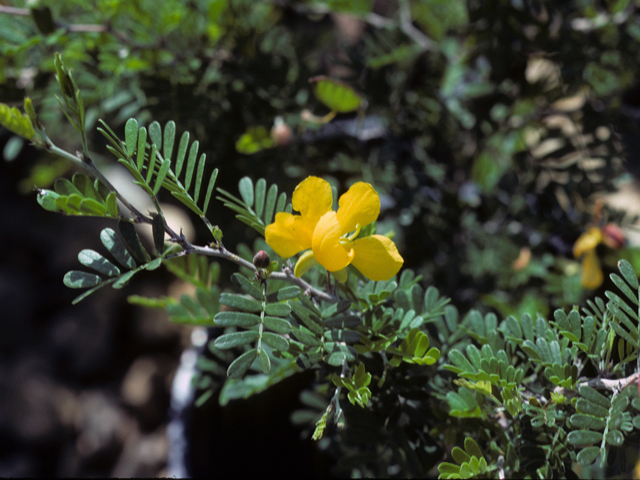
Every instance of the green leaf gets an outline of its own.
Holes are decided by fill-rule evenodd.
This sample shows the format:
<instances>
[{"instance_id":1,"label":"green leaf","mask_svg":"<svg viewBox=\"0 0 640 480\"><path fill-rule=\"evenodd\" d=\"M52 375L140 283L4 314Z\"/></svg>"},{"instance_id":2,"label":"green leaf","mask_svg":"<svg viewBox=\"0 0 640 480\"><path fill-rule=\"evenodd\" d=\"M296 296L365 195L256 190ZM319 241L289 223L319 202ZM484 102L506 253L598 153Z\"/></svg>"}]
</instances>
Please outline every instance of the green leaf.
<instances>
[{"instance_id":1,"label":"green leaf","mask_svg":"<svg viewBox=\"0 0 640 480\"><path fill-rule=\"evenodd\" d=\"M198 200L204 172L204 167L206 163L206 154L202 153L200 157L198 164L198 170L197 168L195 187L194 197L194 201L197 202Z\"/></svg>"},{"instance_id":2,"label":"green leaf","mask_svg":"<svg viewBox=\"0 0 640 480\"><path fill-rule=\"evenodd\" d=\"M234 273L231 278L233 283L241 289L247 294L251 295L254 298L261 301L263 298L263 291L243 275L239 273Z\"/></svg>"},{"instance_id":3,"label":"green leaf","mask_svg":"<svg viewBox=\"0 0 640 480\"><path fill-rule=\"evenodd\" d=\"M270 225L274 217L274 213L277 197L278 192L278 188L276 184L274 184L269 187L266 198L264 210L264 225Z\"/></svg>"},{"instance_id":4,"label":"green leaf","mask_svg":"<svg viewBox=\"0 0 640 480\"><path fill-rule=\"evenodd\" d=\"M101 231L100 237L102 242L105 247L122 266L129 269L135 268L136 264L124 245L120 240L114 230L110 228L106 228Z\"/></svg>"},{"instance_id":5,"label":"green leaf","mask_svg":"<svg viewBox=\"0 0 640 480\"><path fill-rule=\"evenodd\" d=\"M291 324L287 320L275 317L265 316L263 319L264 326L269 329L277 333L284 334L289 334L292 330Z\"/></svg>"},{"instance_id":6,"label":"green leaf","mask_svg":"<svg viewBox=\"0 0 640 480\"><path fill-rule=\"evenodd\" d=\"M295 339L304 344L311 347L321 346L322 342L315 337L308 329L303 330L304 326L299 329L293 329L291 333Z\"/></svg>"},{"instance_id":7,"label":"green leaf","mask_svg":"<svg viewBox=\"0 0 640 480\"><path fill-rule=\"evenodd\" d=\"M579 388L579 392L581 396L590 401L607 409L610 409L611 403L608 398L589 386L584 385Z\"/></svg>"},{"instance_id":8,"label":"green leaf","mask_svg":"<svg viewBox=\"0 0 640 480\"><path fill-rule=\"evenodd\" d=\"M145 127L141 127L138 132L137 154L136 159L136 167L139 172L141 172L144 164L144 154L146 150L147 131Z\"/></svg>"},{"instance_id":9,"label":"green leaf","mask_svg":"<svg viewBox=\"0 0 640 480\"><path fill-rule=\"evenodd\" d=\"M620 272L624 278L634 290L638 290L639 286L638 279L632 266L627 260L622 259L618 263L618 267Z\"/></svg>"},{"instance_id":10,"label":"green leaf","mask_svg":"<svg viewBox=\"0 0 640 480\"><path fill-rule=\"evenodd\" d=\"M102 283L102 279L99 276L85 272L72 270L66 273L63 280L65 286L76 289L79 288L84 288L93 287Z\"/></svg>"},{"instance_id":11,"label":"green leaf","mask_svg":"<svg viewBox=\"0 0 640 480\"><path fill-rule=\"evenodd\" d=\"M210 177L206 193L205 199L202 210L205 214L207 211L210 200L218 174L218 170L216 167L212 173Z\"/></svg>"},{"instance_id":12,"label":"green leaf","mask_svg":"<svg viewBox=\"0 0 640 480\"><path fill-rule=\"evenodd\" d=\"M152 180L155 168L156 159L157 153L157 149L155 144L152 144L149 156L149 162L147 166L147 174L145 182L148 186L150 185Z\"/></svg>"},{"instance_id":13,"label":"green leaf","mask_svg":"<svg viewBox=\"0 0 640 480\"><path fill-rule=\"evenodd\" d=\"M92 294L96 291L106 285L104 284L100 284L96 286L87 290L80 295L75 298L72 302L72 305L75 305L81 301L85 298Z\"/></svg>"},{"instance_id":14,"label":"green leaf","mask_svg":"<svg viewBox=\"0 0 640 480\"><path fill-rule=\"evenodd\" d=\"M92 199L100 203L104 203L104 201L95 188L91 179L85 175L81 173L76 173L73 175L72 182L73 184L83 197Z\"/></svg>"},{"instance_id":15,"label":"green leaf","mask_svg":"<svg viewBox=\"0 0 640 480\"><path fill-rule=\"evenodd\" d=\"M84 214L88 215L101 216L105 216L107 213L107 208L102 204L90 198L85 198L80 201L79 206L79 211Z\"/></svg>"},{"instance_id":16,"label":"green leaf","mask_svg":"<svg viewBox=\"0 0 640 480\"><path fill-rule=\"evenodd\" d=\"M602 430L606 427L606 422L604 419L595 417L594 416L577 413L570 417L570 421L572 426L582 429L582 428L594 430Z\"/></svg>"},{"instance_id":17,"label":"green leaf","mask_svg":"<svg viewBox=\"0 0 640 480\"><path fill-rule=\"evenodd\" d=\"M325 327L330 328L335 328L339 329L352 328L362 325L362 319L357 316L341 316L339 317L334 317L329 319L324 322Z\"/></svg>"},{"instance_id":18,"label":"green leaf","mask_svg":"<svg viewBox=\"0 0 640 480\"><path fill-rule=\"evenodd\" d=\"M202 217L203 213L198 206L194 203L192 199L186 195L179 192L171 192L173 196L183 203L186 206L199 216Z\"/></svg>"},{"instance_id":19,"label":"green leaf","mask_svg":"<svg viewBox=\"0 0 640 480\"><path fill-rule=\"evenodd\" d=\"M362 336L359 332L350 330L332 330L324 333L324 336L332 341L341 342L352 344L358 342Z\"/></svg>"},{"instance_id":20,"label":"green leaf","mask_svg":"<svg viewBox=\"0 0 640 480\"><path fill-rule=\"evenodd\" d=\"M457 446L452 449L451 454L452 458L460 465L464 463L464 462L468 462L471 458L472 457L459 447L458 448Z\"/></svg>"},{"instance_id":21,"label":"green leaf","mask_svg":"<svg viewBox=\"0 0 640 480\"><path fill-rule=\"evenodd\" d=\"M84 249L78 255L78 259L80 263L98 272L108 276L116 276L120 274L120 270L114 265L101 255L99 253L89 249Z\"/></svg>"},{"instance_id":22,"label":"green leaf","mask_svg":"<svg viewBox=\"0 0 640 480\"><path fill-rule=\"evenodd\" d=\"M243 200L247 207L251 208L254 203L254 191L252 179L246 176L239 181L238 189Z\"/></svg>"},{"instance_id":23,"label":"green leaf","mask_svg":"<svg viewBox=\"0 0 640 480\"><path fill-rule=\"evenodd\" d=\"M268 355L264 349L261 349L259 353L261 365L263 370L264 375L265 374L269 374L271 369L271 363Z\"/></svg>"},{"instance_id":24,"label":"green leaf","mask_svg":"<svg viewBox=\"0 0 640 480\"><path fill-rule=\"evenodd\" d=\"M329 365L334 366L341 366L346 360L346 354L343 352L334 352L325 360Z\"/></svg>"},{"instance_id":25,"label":"green leaf","mask_svg":"<svg viewBox=\"0 0 640 480\"><path fill-rule=\"evenodd\" d=\"M150 257L144 248L135 229L134 225L121 219L118 223L118 228L127 249L135 259L143 263L150 261Z\"/></svg>"},{"instance_id":26,"label":"green leaf","mask_svg":"<svg viewBox=\"0 0 640 480\"><path fill-rule=\"evenodd\" d=\"M225 349L231 348L251 343L257 340L259 336L258 331L248 331L236 332L225 334L215 339L214 345L216 348Z\"/></svg>"},{"instance_id":27,"label":"green leaf","mask_svg":"<svg viewBox=\"0 0 640 480\"><path fill-rule=\"evenodd\" d=\"M285 303L276 303L272 304L267 304L264 311L268 315L279 317L284 317L288 316L291 311L291 307Z\"/></svg>"},{"instance_id":28,"label":"green leaf","mask_svg":"<svg viewBox=\"0 0 640 480\"><path fill-rule=\"evenodd\" d=\"M185 131L182 136L179 144L177 156L176 161L176 178L180 175L187 152L187 150L189 143L190 133Z\"/></svg>"},{"instance_id":29,"label":"green leaf","mask_svg":"<svg viewBox=\"0 0 640 480\"><path fill-rule=\"evenodd\" d=\"M197 140L193 142L189 151L189 155L187 165L185 177L185 186L186 190L189 190L191 183L195 166L199 146L199 142Z\"/></svg>"},{"instance_id":30,"label":"green leaf","mask_svg":"<svg viewBox=\"0 0 640 480\"><path fill-rule=\"evenodd\" d=\"M243 377L249 369L258 355L257 350L253 349L246 352L239 357L231 363L227 371L228 378L233 378L235 379Z\"/></svg>"},{"instance_id":31,"label":"green leaf","mask_svg":"<svg viewBox=\"0 0 640 480\"><path fill-rule=\"evenodd\" d=\"M601 418L606 418L609 413L609 408L603 407L584 398L578 398L576 405L576 409L581 413L595 416Z\"/></svg>"},{"instance_id":32,"label":"green leaf","mask_svg":"<svg viewBox=\"0 0 640 480\"><path fill-rule=\"evenodd\" d=\"M155 144L157 149L160 149L162 145L162 130L160 125L156 120L149 125L149 135L152 144Z\"/></svg>"},{"instance_id":33,"label":"green leaf","mask_svg":"<svg viewBox=\"0 0 640 480\"><path fill-rule=\"evenodd\" d=\"M587 445L601 442L603 437L602 433L593 431L585 430L577 430L570 432L567 436L567 440L570 444L575 445Z\"/></svg>"},{"instance_id":34,"label":"green leaf","mask_svg":"<svg viewBox=\"0 0 640 480\"><path fill-rule=\"evenodd\" d=\"M63 178L57 178L54 183L54 188L55 192L61 195L67 196L76 195L83 197L83 195L73 183L67 179Z\"/></svg>"},{"instance_id":35,"label":"green leaf","mask_svg":"<svg viewBox=\"0 0 640 480\"><path fill-rule=\"evenodd\" d=\"M106 198L106 204L108 213L110 217L118 218L119 212L117 201L117 192L111 192Z\"/></svg>"},{"instance_id":36,"label":"green leaf","mask_svg":"<svg viewBox=\"0 0 640 480\"><path fill-rule=\"evenodd\" d=\"M129 158L131 158L136 150L137 143L138 137L138 123L134 118L130 118L126 123L125 128L125 142Z\"/></svg>"},{"instance_id":37,"label":"green leaf","mask_svg":"<svg viewBox=\"0 0 640 480\"><path fill-rule=\"evenodd\" d=\"M466 437L464 443L464 447L466 451L469 455L474 456L478 458L483 458L483 453L474 439L470 437Z\"/></svg>"},{"instance_id":38,"label":"green leaf","mask_svg":"<svg viewBox=\"0 0 640 480\"><path fill-rule=\"evenodd\" d=\"M343 312L347 310L351 307L351 300L341 300L322 311L321 316L323 319L327 319L335 315Z\"/></svg>"},{"instance_id":39,"label":"green leaf","mask_svg":"<svg viewBox=\"0 0 640 480\"><path fill-rule=\"evenodd\" d=\"M235 145L236 151L241 154L250 155L265 149L271 148L275 146L275 142L271 137L269 131L263 126L254 126L247 128L246 132L240 136Z\"/></svg>"},{"instance_id":40,"label":"green leaf","mask_svg":"<svg viewBox=\"0 0 640 480\"><path fill-rule=\"evenodd\" d=\"M33 139L35 136L35 131L32 123L28 115L22 113L15 107L12 108L5 104L0 103L0 125L1 125L14 133L29 140Z\"/></svg>"},{"instance_id":41,"label":"green leaf","mask_svg":"<svg viewBox=\"0 0 640 480\"><path fill-rule=\"evenodd\" d=\"M173 149L175 137L176 129L175 121L171 120L166 123L164 130L163 147L163 155L164 159L170 161Z\"/></svg>"},{"instance_id":42,"label":"green leaf","mask_svg":"<svg viewBox=\"0 0 640 480\"><path fill-rule=\"evenodd\" d=\"M248 328L256 325L260 323L260 317L252 313L236 312L220 312L215 315L214 320L216 326L225 327L232 326Z\"/></svg>"},{"instance_id":43,"label":"green leaf","mask_svg":"<svg viewBox=\"0 0 640 480\"><path fill-rule=\"evenodd\" d=\"M234 308L248 312L258 312L262 311L262 303L255 300L249 299L234 294L225 293L221 294L219 299L220 303L229 307Z\"/></svg>"},{"instance_id":44,"label":"green leaf","mask_svg":"<svg viewBox=\"0 0 640 480\"><path fill-rule=\"evenodd\" d=\"M289 341L283 337L277 334L269 332L263 332L261 337L264 342L275 349L282 352L286 352L289 348Z\"/></svg>"},{"instance_id":45,"label":"green leaf","mask_svg":"<svg viewBox=\"0 0 640 480\"><path fill-rule=\"evenodd\" d=\"M157 195L168 172L170 168L171 164L170 160L164 159L161 165L157 175L153 190L153 195Z\"/></svg>"},{"instance_id":46,"label":"green leaf","mask_svg":"<svg viewBox=\"0 0 640 480\"><path fill-rule=\"evenodd\" d=\"M314 93L317 99L327 106L331 110L340 113L345 113L354 111L359 109L362 103L362 99L355 91L352 87L340 81L329 78L325 76L317 76L308 81L313 84Z\"/></svg>"},{"instance_id":47,"label":"green leaf","mask_svg":"<svg viewBox=\"0 0 640 480\"><path fill-rule=\"evenodd\" d=\"M129 281L135 274L139 270L132 270L120 276L117 281L112 284L113 289L119 289L125 286Z\"/></svg>"},{"instance_id":48,"label":"green leaf","mask_svg":"<svg viewBox=\"0 0 640 480\"><path fill-rule=\"evenodd\" d=\"M60 195L54 191L41 189L42 190L38 190L37 201L45 210L53 212L60 212L61 210L55 202L60 198Z\"/></svg>"},{"instance_id":49,"label":"green leaf","mask_svg":"<svg viewBox=\"0 0 640 480\"><path fill-rule=\"evenodd\" d=\"M261 178L256 182L255 189L255 206L254 210L257 217L262 217L265 202L266 190L266 179Z\"/></svg>"},{"instance_id":50,"label":"green leaf","mask_svg":"<svg viewBox=\"0 0 640 480\"><path fill-rule=\"evenodd\" d=\"M624 436L620 430L615 429L613 430L609 430L606 435L605 437L606 441L609 445L616 446L620 446L623 444L624 440Z\"/></svg>"},{"instance_id":51,"label":"green leaf","mask_svg":"<svg viewBox=\"0 0 640 480\"><path fill-rule=\"evenodd\" d=\"M625 295L633 304L638 305L639 303L637 294L632 291L631 289L623 279L617 275L612 273L610 276L611 279L614 283Z\"/></svg>"},{"instance_id":52,"label":"green leaf","mask_svg":"<svg viewBox=\"0 0 640 480\"><path fill-rule=\"evenodd\" d=\"M287 196L285 192L282 192L278 198L278 200L276 204L276 213L279 213L284 211L287 203Z\"/></svg>"},{"instance_id":53,"label":"green leaf","mask_svg":"<svg viewBox=\"0 0 640 480\"><path fill-rule=\"evenodd\" d=\"M595 461L598 456L600 452L600 447L592 446L584 448L578 453L577 457L577 461L580 465L585 466L591 465Z\"/></svg>"},{"instance_id":54,"label":"green leaf","mask_svg":"<svg viewBox=\"0 0 640 480\"><path fill-rule=\"evenodd\" d=\"M298 297L301 291L299 287L291 285L292 286L286 286L280 289L276 292L271 293L267 297L267 302L277 302L292 299Z\"/></svg>"}]
</instances>

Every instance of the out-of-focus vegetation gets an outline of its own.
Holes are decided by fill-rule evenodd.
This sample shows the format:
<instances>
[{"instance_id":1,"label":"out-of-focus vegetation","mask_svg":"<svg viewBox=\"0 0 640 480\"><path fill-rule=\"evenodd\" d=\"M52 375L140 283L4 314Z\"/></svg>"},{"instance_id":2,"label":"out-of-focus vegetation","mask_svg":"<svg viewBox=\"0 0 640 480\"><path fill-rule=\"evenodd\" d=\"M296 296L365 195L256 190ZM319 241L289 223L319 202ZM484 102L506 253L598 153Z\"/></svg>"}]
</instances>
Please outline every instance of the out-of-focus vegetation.
<instances>
[{"instance_id":1,"label":"out-of-focus vegetation","mask_svg":"<svg viewBox=\"0 0 640 480\"><path fill-rule=\"evenodd\" d=\"M53 59L58 51L82 92L90 150L98 165L112 162L96 129L100 118L124 139L125 121L134 116L140 125L174 120L180 132L188 130L207 156L207 173L219 168L218 186L235 195L240 177L263 178L287 192L308 175L324 176L340 192L359 179L373 184L381 195L380 232L393 231L406 266L421 276L421 285L435 286L463 314L474 308L516 318L521 331L533 322L538 330L518 336L501 323L502 340L478 329L499 325L493 317L462 316L458 332L445 329L457 325L457 314L409 302L406 310L422 308L441 318L439 328L423 326L443 353L437 370L411 370L407 377L396 376L373 410L346 409L347 423L365 431L376 421L379 437L358 435L358 428L328 434L319 445L340 459L335 471L343 475L429 475L455 444L466 446L453 454L458 464L489 456L489 469L471 473L496 476L507 471L571 476L570 463L590 464L606 445L577 458L578 447L588 443L583 437L553 454L582 419L571 424L569 416L588 412L555 388L573 389L587 403L592 385L578 385L562 340L580 341L580 334L544 334L549 324L530 320L538 315L550 322L555 309L581 305L595 292L602 293L619 257L628 260L631 271L640 272L637 246L627 242L636 212L609 206L606 195L628 186L637 160L638 72L640 61L640 2L475 0L254 2L249 0L137 1L97 0L91 3L67 0L0 6L0 99L13 107L29 95L50 138L69 151L82 149L54 98L58 90ZM513 366L525 355L544 357L544 352L516 347L541 338L562 346L556 364L569 370L537 385L550 403L529 402L527 409L514 408L511 389L498 401L502 409L487 417L488 405L474 402L497 394L468 384L468 378L481 382L460 358L446 355L474 343L508 351ZM208 218L223 227L225 246L236 248L248 260L265 244L219 207ZM620 367L600 366L582 373L592 378L612 373L628 375L637 338L626 327L607 340ZM67 166L44 155L24 176L24 190L49 187ZM491 429L505 420L505 408L520 437L497 440ZM251 385L226 383L219 401L252 393ZM199 385L206 394L217 394L223 378L204 372ZM13 159L27 142L14 137L5 144L4 158ZM554 317L562 332L575 332L574 317ZM539 362L522 371L530 376L555 367ZM443 364L456 364L448 370L467 376L456 385ZM451 415L469 419L462 429L451 427ZM327 386L307 398L331 397ZM401 290L411 291L413 284L406 276ZM294 416L300 423L320 414ZM613 412L617 391L605 406ZM602 355L587 344L586 355ZM621 273L633 287L630 270ZM594 328L606 331L602 317ZM497 357L482 348L488 362ZM353 389L364 376L356 374ZM608 445L622 445L617 436Z\"/></svg>"}]
</instances>

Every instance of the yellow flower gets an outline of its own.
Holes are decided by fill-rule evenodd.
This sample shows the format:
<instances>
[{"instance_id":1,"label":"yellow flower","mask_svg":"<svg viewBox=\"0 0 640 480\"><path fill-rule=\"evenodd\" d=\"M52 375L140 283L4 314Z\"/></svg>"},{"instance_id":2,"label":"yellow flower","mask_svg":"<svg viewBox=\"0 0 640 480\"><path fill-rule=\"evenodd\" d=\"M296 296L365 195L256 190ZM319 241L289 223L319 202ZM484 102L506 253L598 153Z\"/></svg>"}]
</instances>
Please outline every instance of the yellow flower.
<instances>
[{"instance_id":1,"label":"yellow flower","mask_svg":"<svg viewBox=\"0 0 640 480\"><path fill-rule=\"evenodd\" d=\"M337 212L330 210L333 202L330 184L321 178L310 176L297 186L292 197L292 207L301 214L296 216L285 212L278 213L275 218L275 222L267 226L265 233L266 242L280 256L288 258L304 250L310 249L301 256L295 267L295 275L299 277L314 265L318 263L331 272L337 273L351 264L369 279L377 281L388 280L400 270L403 260L392 240L382 235L372 235L356 239L361 229L375 221L380 213L380 203L378 195L370 184L362 182L355 183L339 200L339 207Z\"/></svg>"},{"instance_id":2,"label":"yellow flower","mask_svg":"<svg viewBox=\"0 0 640 480\"><path fill-rule=\"evenodd\" d=\"M596 289L603 283L603 273L596 252L596 248L603 240L602 230L598 227L592 226L589 230L580 236L574 245L573 252L575 258L582 258L582 264L581 285L588 289Z\"/></svg>"}]
</instances>

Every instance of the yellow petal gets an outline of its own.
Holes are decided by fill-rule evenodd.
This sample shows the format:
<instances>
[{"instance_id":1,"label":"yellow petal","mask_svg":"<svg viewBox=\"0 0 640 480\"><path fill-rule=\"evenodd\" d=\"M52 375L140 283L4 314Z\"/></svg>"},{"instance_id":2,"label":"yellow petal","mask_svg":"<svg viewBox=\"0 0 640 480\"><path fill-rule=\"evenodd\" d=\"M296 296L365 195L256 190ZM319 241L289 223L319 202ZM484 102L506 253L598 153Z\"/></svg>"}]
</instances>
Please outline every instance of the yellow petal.
<instances>
[{"instance_id":1,"label":"yellow petal","mask_svg":"<svg viewBox=\"0 0 640 480\"><path fill-rule=\"evenodd\" d=\"M377 193L369 183L359 182L351 186L351 188L339 198L339 208L337 214L342 230L343 234L355 230L357 224L364 226L368 225L378 218L380 211L380 201Z\"/></svg>"},{"instance_id":2,"label":"yellow petal","mask_svg":"<svg viewBox=\"0 0 640 480\"><path fill-rule=\"evenodd\" d=\"M353 247L355 254L352 264L364 275L371 280L378 281L388 280L398 273L404 262L397 249L393 241L387 237L380 235L372 235L359 239L355 240Z\"/></svg>"},{"instance_id":3,"label":"yellow petal","mask_svg":"<svg viewBox=\"0 0 640 480\"><path fill-rule=\"evenodd\" d=\"M308 250L301 255L296 264L294 270L294 275L299 278L300 277L314 266L319 265L313 254L313 250Z\"/></svg>"},{"instance_id":4,"label":"yellow petal","mask_svg":"<svg viewBox=\"0 0 640 480\"><path fill-rule=\"evenodd\" d=\"M354 252L350 244L346 247L340 244L340 238L342 234L340 224L338 221L336 212L330 211L322 216L317 224L313 235L312 244L313 253L317 261L326 269L331 272L341 270L351 263L354 256Z\"/></svg>"},{"instance_id":5,"label":"yellow petal","mask_svg":"<svg viewBox=\"0 0 640 480\"><path fill-rule=\"evenodd\" d=\"M579 258L585 253L589 251L593 251L602 240L602 233L600 229L596 227L591 227L588 231L582 234L578 239L574 245L573 249L573 253L575 258Z\"/></svg>"},{"instance_id":6,"label":"yellow petal","mask_svg":"<svg viewBox=\"0 0 640 480\"><path fill-rule=\"evenodd\" d=\"M293 209L299 212L303 218L310 223L316 224L320 217L331 209L333 202L331 188L328 182L318 177L309 176L296 187L292 196L292 205Z\"/></svg>"},{"instance_id":7,"label":"yellow petal","mask_svg":"<svg viewBox=\"0 0 640 480\"><path fill-rule=\"evenodd\" d=\"M581 284L584 288L591 289L597 289L603 282L603 273L600 266L600 263L596 254L595 250L589 250L583 258L582 265Z\"/></svg>"},{"instance_id":8,"label":"yellow petal","mask_svg":"<svg viewBox=\"0 0 640 480\"><path fill-rule=\"evenodd\" d=\"M267 244L279 255L285 258L291 257L301 251L311 247L311 241L315 224L311 225L303 217L283 212L279 212L275 218L275 222L267 226L265 230L265 239Z\"/></svg>"}]
</instances>

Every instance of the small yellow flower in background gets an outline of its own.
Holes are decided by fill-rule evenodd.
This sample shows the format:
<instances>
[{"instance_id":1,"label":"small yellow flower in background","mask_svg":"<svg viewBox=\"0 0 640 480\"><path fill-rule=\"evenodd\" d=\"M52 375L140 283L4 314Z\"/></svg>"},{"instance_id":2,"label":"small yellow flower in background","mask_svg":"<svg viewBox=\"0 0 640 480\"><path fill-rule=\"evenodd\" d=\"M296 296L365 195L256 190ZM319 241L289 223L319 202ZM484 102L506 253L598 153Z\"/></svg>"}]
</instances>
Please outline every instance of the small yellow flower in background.
<instances>
[{"instance_id":1,"label":"small yellow flower in background","mask_svg":"<svg viewBox=\"0 0 640 480\"><path fill-rule=\"evenodd\" d=\"M321 178L310 176L297 186L292 197L292 207L301 214L296 216L285 212L278 213L275 218L275 222L267 226L265 233L266 243L277 253L286 259L304 250L308 250L299 259L295 268L295 275L299 277L319 262L327 271L340 275L340 271L351 264L369 279L376 281L388 280L398 272L403 264L403 260L392 240L382 235L372 235L356 239L361 229L375 221L380 213L380 201L377 193L370 184L362 182L355 183L339 200L338 212L331 211L333 201L330 184Z\"/></svg>"},{"instance_id":2,"label":"small yellow flower in background","mask_svg":"<svg viewBox=\"0 0 640 480\"><path fill-rule=\"evenodd\" d=\"M582 258L582 265L581 284L584 288L591 289L596 289L603 283L603 273L596 252L596 247L603 241L602 230L597 227L593 226L580 236L574 245L573 252L575 258Z\"/></svg>"},{"instance_id":3,"label":"small yellow flower in background","mask_svg":"<svg viewBox=\"0 0 640 480\"><path fill-rule=\"evenodd\" d=\"M584 233L580 236L574 245L573 252L575 258L582 258L582 270L581 283L583 287L590 289L596 289L603 283L603 273L596 252L596 248L600 243L604 243L608 247L615 250L624 247L626 240L624 232L616 225L612 223L608 223L602 228L592 226Z\"/></svg>"}]
</instances>

